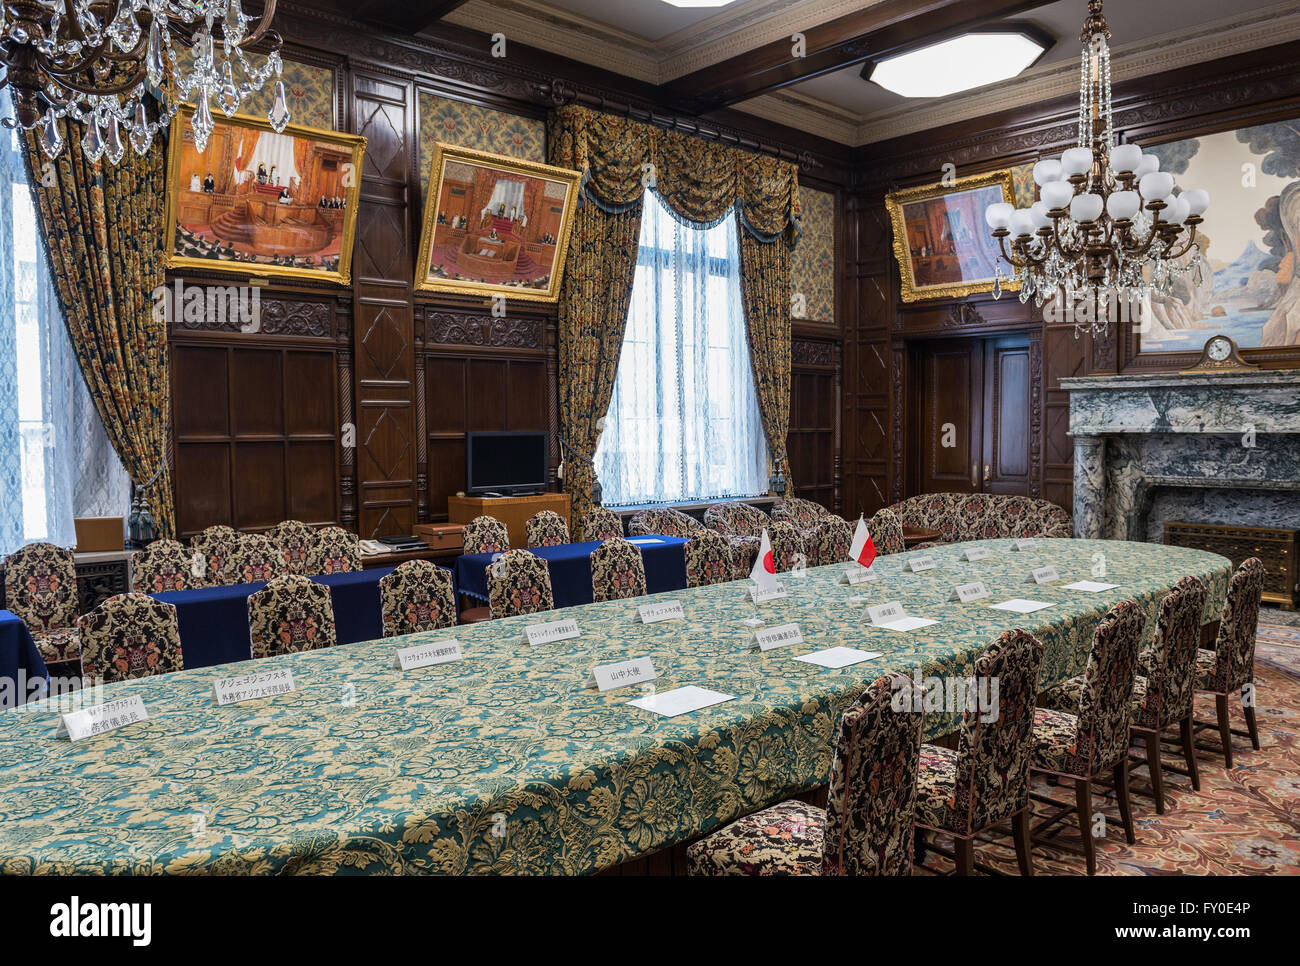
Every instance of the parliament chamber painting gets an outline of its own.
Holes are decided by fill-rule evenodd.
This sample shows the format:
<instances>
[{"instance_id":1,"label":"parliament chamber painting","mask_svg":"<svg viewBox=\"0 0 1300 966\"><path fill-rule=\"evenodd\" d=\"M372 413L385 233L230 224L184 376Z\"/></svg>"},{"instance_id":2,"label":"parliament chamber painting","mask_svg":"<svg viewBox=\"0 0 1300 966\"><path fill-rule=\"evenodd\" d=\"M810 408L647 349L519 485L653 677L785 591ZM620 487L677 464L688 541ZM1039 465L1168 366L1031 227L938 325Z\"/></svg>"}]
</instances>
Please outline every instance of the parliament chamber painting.
<instances>
[{"instance_id":1,"label":"parliament chamber painting","mask_svg":"<svg viewBox=\"0 0 1300 966\"><path fill-rule=\"evenodd\" d=\"M169 171L168 217L172 245L168 263L171 268L189 268L305 278L348 283L365 138L290 125L279 134L266 121L251 117L217 118L206 144L201 151L191 123L191 110L181 110L173 124Z\"/></svg>"}]
</instances>

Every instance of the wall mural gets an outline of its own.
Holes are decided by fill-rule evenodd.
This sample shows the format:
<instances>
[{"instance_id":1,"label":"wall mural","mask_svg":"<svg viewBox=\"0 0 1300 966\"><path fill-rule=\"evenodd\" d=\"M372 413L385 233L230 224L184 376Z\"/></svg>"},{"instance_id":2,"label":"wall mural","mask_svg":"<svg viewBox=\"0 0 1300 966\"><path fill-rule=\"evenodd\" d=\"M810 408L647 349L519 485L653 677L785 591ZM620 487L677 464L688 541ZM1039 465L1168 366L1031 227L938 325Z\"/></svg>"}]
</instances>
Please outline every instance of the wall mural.
<instances>
[{"instance_id":1,"label":"wall mural","mask_svg":"<svg viewBox=\"0 0 1300 966\"><path fill-rule=\"evenodd\" d=\"M801 215L801 236L791 255L791 283L796 305L798 295L803 295L803 320L830 323L835 323L835 228L836 200L834 194L800 186Z\"/></svg>"},{"instance_id":2,"label":"wall mural","mask_svg":"<svg viewBox=\"0 0 1300 966\"><path fill-rule=\"evenodd\" d=\"M1198 286L1190 272L1179 279L1177 296L1154 300L1152 325L1140 338L1143 352L1199 350L1211 334L1224 332L1244 348L1300 346L1300 276L1296 266L1300 227L1300 122L1298 118L1144 148L1161 159L1161 169L1179 176L1179 181L1204 186L1213 201L1199 236L1202 251L1212 270Z\"/></svg>"}]
</instances>

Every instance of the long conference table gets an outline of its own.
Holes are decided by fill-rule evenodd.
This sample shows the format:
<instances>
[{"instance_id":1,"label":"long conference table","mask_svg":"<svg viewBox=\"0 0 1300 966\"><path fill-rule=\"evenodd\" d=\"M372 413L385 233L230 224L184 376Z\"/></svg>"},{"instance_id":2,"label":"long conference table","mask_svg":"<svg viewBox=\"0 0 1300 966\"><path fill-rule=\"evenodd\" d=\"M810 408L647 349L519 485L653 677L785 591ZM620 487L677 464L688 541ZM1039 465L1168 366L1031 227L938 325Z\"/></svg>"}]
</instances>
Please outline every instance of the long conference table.
<instances>
[{"instance_id":1,"label":"long conference table","mask_svg":"<svg viewBox=\"0 0 1300 966\"><path fill-rule=\"evenodd\" d=\"M0 715L0 869L7 873L583 873L596 871L702 835L750 811L827 783L838 717L867 684L886 671L969 677L978 651L1005 629L1025 626L1046 645L1039 686L1044 689L1083 669L1095 626L1114 603L1132 597L1147 611L1150 642L1160 599L1183 574L1197 575L1209 587L1205 623L1219 619L1231 562L1208 552L1152 544L1060 539L1039 541L1037 550L1010 552L1010 540L981 541L993 554L977 563L958 560L965 543L879 558L879 580L851 586L839 582L845 564L782 576L789 597L755 605L742 581L420 634L126 682L105 687L100 699L140 695L149 719L75 744L55 736L58 709L45 699ZM653 658L658 693L693 684L735 696L733 700L670 719L627 705L645 686L601 693L584 686L592 666L642 656ZM216 706L212 681L224 676L270 669L290 669L297 691L247 703ZM455 635L464 649L463 661L403 672L393 667L396 648ZM867 606L893 600L938 623L906 633L867 624ZM763 652L751 649L753 617L770 627L798 621L805 644ZM876 659L833 671L794 658L835 645L880 652ZM580 637L534 648L524 642L525 626L560 617L575 619ZM637 622L638 604L680 599L686 619L653 625ZM958 711L926 712L924 733L930 740L956 730ZM982 579L992 596L970 604L948 602L954 585ZM1024 616L989 608L1007 598L1032 598L1053 606ZM1061 586L1079 579L1113 581L1115 589L1090 594ZM1062 578L1052 585L1027 582L1032 568L1053 564ZM939 567L915 574L904 570L909 558L931 554Z\"/></svg>"}]
</instances>

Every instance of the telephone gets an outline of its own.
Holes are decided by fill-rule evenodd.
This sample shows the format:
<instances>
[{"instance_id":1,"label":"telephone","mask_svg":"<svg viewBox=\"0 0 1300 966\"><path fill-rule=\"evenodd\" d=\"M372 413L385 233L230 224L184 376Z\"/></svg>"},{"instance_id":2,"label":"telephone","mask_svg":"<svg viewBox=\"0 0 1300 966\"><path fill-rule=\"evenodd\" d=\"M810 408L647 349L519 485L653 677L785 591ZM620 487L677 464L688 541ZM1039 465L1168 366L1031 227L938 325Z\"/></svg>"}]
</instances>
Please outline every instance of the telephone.
<instances>
[{"instance_id":1,"label":"telephone","mask_svg":"<svg viewBox=\"0 0 1300 966\"><path fill-rule=\"evenodd\" d=\"M378 541L372 540L359 540L359 550L362 555L375 555L389 553L391 549Z\"/></svg>"}]
</instances>

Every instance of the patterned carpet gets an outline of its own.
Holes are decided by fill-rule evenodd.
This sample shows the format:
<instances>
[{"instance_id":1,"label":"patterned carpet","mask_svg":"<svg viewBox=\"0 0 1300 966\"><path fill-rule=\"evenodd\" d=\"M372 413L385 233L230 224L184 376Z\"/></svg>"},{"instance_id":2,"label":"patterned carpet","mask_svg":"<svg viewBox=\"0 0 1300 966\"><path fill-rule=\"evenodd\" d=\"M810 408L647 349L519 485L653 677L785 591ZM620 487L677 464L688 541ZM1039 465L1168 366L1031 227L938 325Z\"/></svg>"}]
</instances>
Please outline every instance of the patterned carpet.
<instances>
[{"instance_id":1,"label":"patterned carpet","mask_svg":"<svg viewBox=\"0 0 1300 966\"><path fill-rule=\"evenodd\" d=\"M1132 784L1137 844L1128 846L1110 796L1100 807L1107 816L1107 836L1097 840L1097 873L1116 875L1300 875L1300 627L1260 623L1255 662L1261 751L1253 751L1247 738L1234 736L1234 770L1226 772L1216 731L1199 731L1201 792L1192 791L1189 778L1164 769L1166 813L1158 816L1151 798L1145 765L1135 771ZM1085 874L1083 855L1038 843L1033 849L1035 874ZM976 860L1000 872L1019 874L1008 836L976 844ZM1073 813L1054 830L1064 845L1076 850L1080 840ZM951 871L951 861L931 851L917 873ZM1073 787L1050 787L1036 781L1036 790L1073 803ZM1197 697L1197 720L1214 721L1214 700ZM1232 727L1246 730L1238 701L1232 704ZM1181 764L1181 753L1170 745L1164 760ZM1047 815L1040 803L1035 806L1035 826ZM951 840L939 837L937 845L950 850Z\"/></svg>"}]
</instances>

